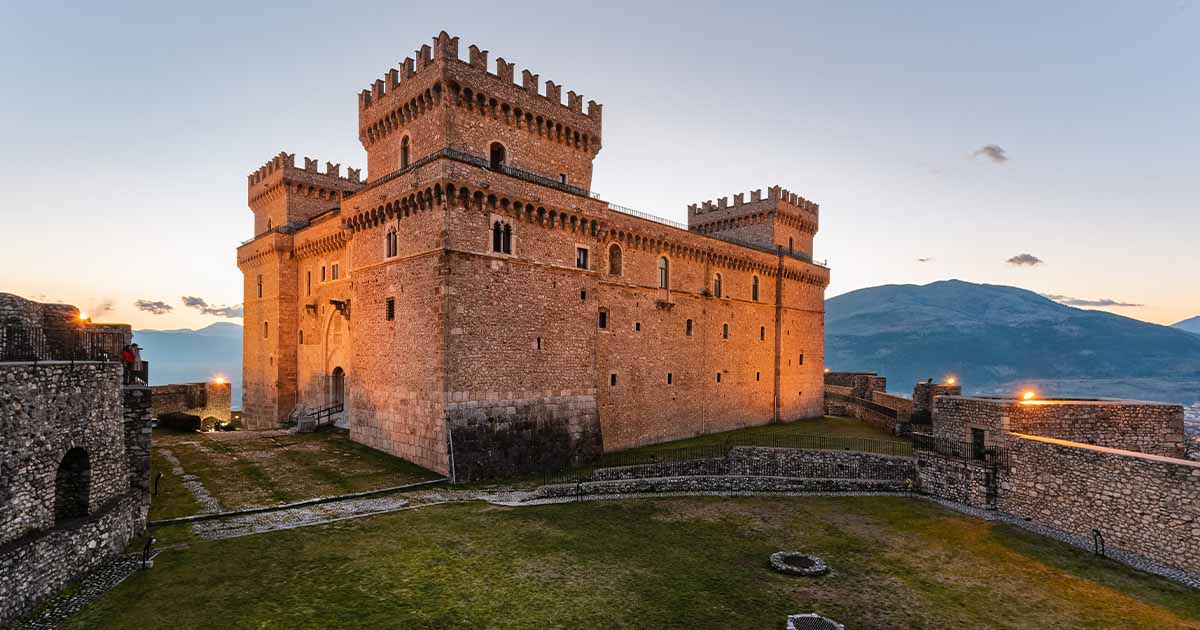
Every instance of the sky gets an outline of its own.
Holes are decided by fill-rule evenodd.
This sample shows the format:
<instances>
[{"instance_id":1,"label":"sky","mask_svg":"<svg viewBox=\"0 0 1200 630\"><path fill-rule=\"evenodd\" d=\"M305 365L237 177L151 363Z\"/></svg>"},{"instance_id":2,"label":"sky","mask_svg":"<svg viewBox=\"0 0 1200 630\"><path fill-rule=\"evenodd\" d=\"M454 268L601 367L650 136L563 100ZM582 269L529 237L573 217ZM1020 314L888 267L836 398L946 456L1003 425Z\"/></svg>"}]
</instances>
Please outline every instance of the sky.
<instances>
[{"instance_id":1,"label":"sky","mask_svg":"<svg viewBox=\"0 0 1200 630\"><path fill-rule=\"evenodd\" d=\"M833 269L827 296L881 284L929 282L951 278L1016 286L1163 325L1200 314L1200 214L1195 190L1200 132L1200 2L816 3L601 2L308 3L256 2L9 3L0 26L0 265L0 291L77 304L101 319L147 328L198 327L230 318L243 296L234 247L253 234L245 176L281 150L363 168L366 154L357 137L357 93L444 29L461 38L460 55L471 43L541 75L604 105L603 148L595 162L593 189L606 200L684 222L688 204L779 184L821 205L815 256Z\"/></svg>"}]
</instances>

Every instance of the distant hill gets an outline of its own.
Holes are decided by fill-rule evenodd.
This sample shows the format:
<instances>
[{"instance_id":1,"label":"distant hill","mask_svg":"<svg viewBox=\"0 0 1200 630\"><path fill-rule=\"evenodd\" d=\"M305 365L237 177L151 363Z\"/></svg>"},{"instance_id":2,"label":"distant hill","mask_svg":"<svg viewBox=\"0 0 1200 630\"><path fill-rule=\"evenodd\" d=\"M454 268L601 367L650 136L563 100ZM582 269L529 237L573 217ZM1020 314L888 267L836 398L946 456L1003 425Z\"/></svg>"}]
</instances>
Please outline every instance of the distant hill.
<instances>
[{"instance_id":1,"label":"distant hill","mask_svg":"<svg viewBox=\"0 0 1200 630\"><path fill-rule=\"evenodd\" d=\"M134 330L134 341L141 346L143 358L150 362L151 385L205 381L219 374L224 376L232 383L233 408L241 408L242 326L227 322L218 322L197 330L187 329L163 330Z\"/></svg>"},{"instance_id":2,"label":"distant hill","mask_svg":"<svg viewBox=\"0 0 1200 630\"><path fill-rule=\"evenodd\" d=\"M1133 397L1187 403L1200 400L1200 336L1108 313L1068 307L1024 289L951 280L924 285L887 285L855 291L826 300L826 364L833 370L875 370L889 378L889 389L904 393L917 381L955 374L970 393L1006 393L1029 384L1050 395Z\"/></svg>"},{"instance_id":3,"label":"distant hill","mask_svg":"<svg viewBox=\"0 0 1200 630\"><path fill-rule=\"evenodd\" d=\"M1196 316L1173 324L1172 327L1196 334L1200 334L1200 316Z\"/></svg>"}]
</instances>

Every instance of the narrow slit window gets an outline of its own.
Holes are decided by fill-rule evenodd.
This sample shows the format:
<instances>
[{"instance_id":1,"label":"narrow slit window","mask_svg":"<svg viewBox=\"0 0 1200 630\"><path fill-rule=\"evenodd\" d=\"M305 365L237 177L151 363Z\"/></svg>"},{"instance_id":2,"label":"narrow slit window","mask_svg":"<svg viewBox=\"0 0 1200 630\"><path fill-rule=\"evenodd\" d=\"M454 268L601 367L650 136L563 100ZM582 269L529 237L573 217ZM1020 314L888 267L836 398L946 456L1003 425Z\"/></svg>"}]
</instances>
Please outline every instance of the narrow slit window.
<instances>
[{"instance_id":1,"label":"narrow slit window","mask_svg":"<svg viewBox=\"0 0 1200 630\"><path fill-rule=\"evenodd\" d=\"M673 374L671 373L667 373L666 378L666 383L669 385L673 384Z\"/></svg>"},{"instance_id":2,"label":"narrow slit window","mask_svg":"<svg viewBox=\"0 0 1200 630\"><path fill-rule=\"evenodd\" d=\"M598 315L598 327L601 329L607 329L608 325L608 311L605 309L600 309Z\"/></svg>"},{"instance_id":3,"label":"narrow slit window","mask_svg":"<svg viewBox=\"0 0 1200 630\"><path fill-rule=\"evenodd\" d=\"M395 299L392 297L388 297L386 300L385 312L386 320L389 321L393 321L395 318Z\"/></svg>"},{"instance_id":4,"label":"narrow slit window","mask_svg":"<svg viewBox=\"0 0 1200 630\"><path fill-rule=\"evenodd\" d=\"M686 336L690 337L693 336L693 319L686 319Z\"/></svg>"}]
</instances>

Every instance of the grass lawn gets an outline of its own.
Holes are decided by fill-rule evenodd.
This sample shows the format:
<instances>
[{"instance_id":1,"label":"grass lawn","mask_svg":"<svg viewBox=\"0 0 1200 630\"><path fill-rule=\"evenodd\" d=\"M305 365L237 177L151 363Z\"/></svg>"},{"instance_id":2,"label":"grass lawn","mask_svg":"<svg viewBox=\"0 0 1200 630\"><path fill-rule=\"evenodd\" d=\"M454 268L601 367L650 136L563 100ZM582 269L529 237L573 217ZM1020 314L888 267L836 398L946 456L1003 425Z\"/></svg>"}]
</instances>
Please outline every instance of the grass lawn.
<instances>
[{"instance_id":1,"label":"grass lawn","mask_svg":"<svg viewBox=\"0 0 1200 630\"><path fill-rule=\"evenodd\" d=\"M151 571L136 574L70 622L71 628L314 628L337 627L442 628L780 628L789 613L817 611L855 628L1190 628L1200 627L1200 597L1193 591L1023 531L959 515L923 501L898 497L668 498L504 508L477 503L452 504L247 537L199 543L160 555ZM767 555L780 549L814 552L831 564L833 574L816 580L777 574L767 568Z\"/></svg>"},{"instance_id":2,"label":"grass lawn","mask_svg":"<svg viewBox=\"0 0 1200 630\"><path fill-rule=\"evenodd\" d=\"M703 435L691 438L619 451L627 457L674 449L698 446L717 445L727 441L743 440L767 445L774 436L785 440L791 436L823 436L835 438L853 438L891 442L903 441L891 434L852 418L826 416L818 419L799 420L787 423L765 425L725 432ZM859 444L865 450L871 450L871 444L865 441ZM910 449L905 448L904 454L911 453Z\"/></svg>"},{"instance_id":3,"label":"grass lawn","mask_svg":"<svg viewBox=\"0 0 1200 630\"><path fill-rule=\"evenodd\" d=\"M328 432L282 435L243 433L185 433L157 430L153 434L152 475L162 469L165 473L151 507L151 519L191 515L200 508L157 450L168 448L180 462L185 472L197 476L211 495L227 510L285 503L311 498L376 489L438 478L436 474L402 460L353 442L345 434Z\"/></svg>"}]
</instances>

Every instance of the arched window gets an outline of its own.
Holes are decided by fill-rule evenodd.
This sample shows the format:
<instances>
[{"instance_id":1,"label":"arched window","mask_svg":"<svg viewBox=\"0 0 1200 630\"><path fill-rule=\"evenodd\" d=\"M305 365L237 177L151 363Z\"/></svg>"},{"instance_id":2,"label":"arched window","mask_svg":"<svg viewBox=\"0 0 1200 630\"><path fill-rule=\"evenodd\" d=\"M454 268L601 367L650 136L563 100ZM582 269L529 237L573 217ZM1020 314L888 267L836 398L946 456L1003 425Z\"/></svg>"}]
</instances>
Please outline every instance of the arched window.
<instances>
[{"instance_id":1,"label":"arched window","mask_svg":"<svg viewBox=\"0 0 1200 630\"><path fill-rule=\"evenodd\" d=\"M504 253L508 254L512 254L512 225L505 223L503 230L503 235L502 244Z\"/></svg>"},{"instance_id":2,"label":"arched window","mask_svg":"<svg viewBox=\"0 0 1200 630\"><path fill-rule=\"evenodd\" d=\"M55 488L55 523L59 524L66 520L87 516L89 510L91 471L88 453L83 448L75 447L67 451L57 469Z\"/></svg>"},{"instance_id":3,"label":"arched window","mask_svg":"<svg viewBox=\"0 0 1200 630\"><path fill-rule=\"evenodd\" d=\"M713 293L715 297L722 297L722 277L720 273L715 273L713 279Z\"/></svg>"},{"instance_id":4,"label":"arched window","mask_svg":"<svg viewBox=\"0 0 1200 630\"><path fill-rule=\"evenodd\" d=\"M272 228L273 224L271 219L269 218L268 217L266 227L269 232Z\"/></svg>"},{"instance_id":5,"label":"arched window","mask_svg":"<svg viewBox=\"0 0 1200 630\"><path fill-rule=\"evenodd\" d=\"M658 285L660 289L670 289L670 276L669 261L665 256L659 258L658 265Z\"/></svg>"},{"instance_id":6,"label":"arched window","mask_svg":"<svg viewBox=\"0 0 1200 630\"><path fill-rule=\"evenodd\" d=\"M620 246L614 243L609 246L609 275L618 276L622 274L622 252Z\"/></svg>"},{"instance_id":7,"label":"arched window","mask_svg":"<svg viewBox=\"0 0 1200 630\"><path fill-rule=\"evenodd\" d=\"M500 170L506 163L506 150L504 146L498 142L491 143L490 152L490 168L493 170Z\"/></svg>"},{"instance_id":8,"label":"arched window","mask_svg":"<svg viewBox=\"0 0 1200 630\"><path fill-rule=\"evenodd\" d=\"M498 253L512 254L512 226L507 221L497 220L493 222L492 231L492 251Z\"/></svg>"},{"instance_id":9,"label":"arched window","mask_svg":"<svg viewBox=\"0 0 1200 630\"><path fill-rule=\"evenodd\" d=\"M752 301L759 301L759 280L758 276L752 276Z\"/></svg>"},{"instance_id":10,"label":"arched window","mask_svg":"<svg viewBox=\"0 0 1200 630\"><path fill-rule=\"evenodd\" d=\"M407 168L410 164L410 140L408 136L404 136L401 141L400 156L400 168Z\"/></svg>"},{"instance_id":11,"label":"arched window","mask_svg":"<svg viewBox=\"0 0 1200 630\"><path fill-rule=\"evenodd\" d=\"M728 339L729 337L729 326L726 322L725 324L723 324L722 334L724 339Z\"/></svg>"},{"instance_id":12,"label":"arched window","mask_svg":"<svg viewBox=\"0 0 1200 630\"><path fill-rule=\"evenodd\" d=\"M344 371L341 367L337 367L331 372L330 385L330 397L332 405L344 405L345 399L345 375Z\"/></svg>"},{"instance_id":13,"label":"arched window","mask_svg":"<svg viewBox=\"0 0 1200 630\"><path fill-rule=\"evenodd\" d=\"M393 227L388 230L385 237L385 257L389 258L397 256L398 252L398 237L396 229Z\"/></svg>"}]
</instances>

